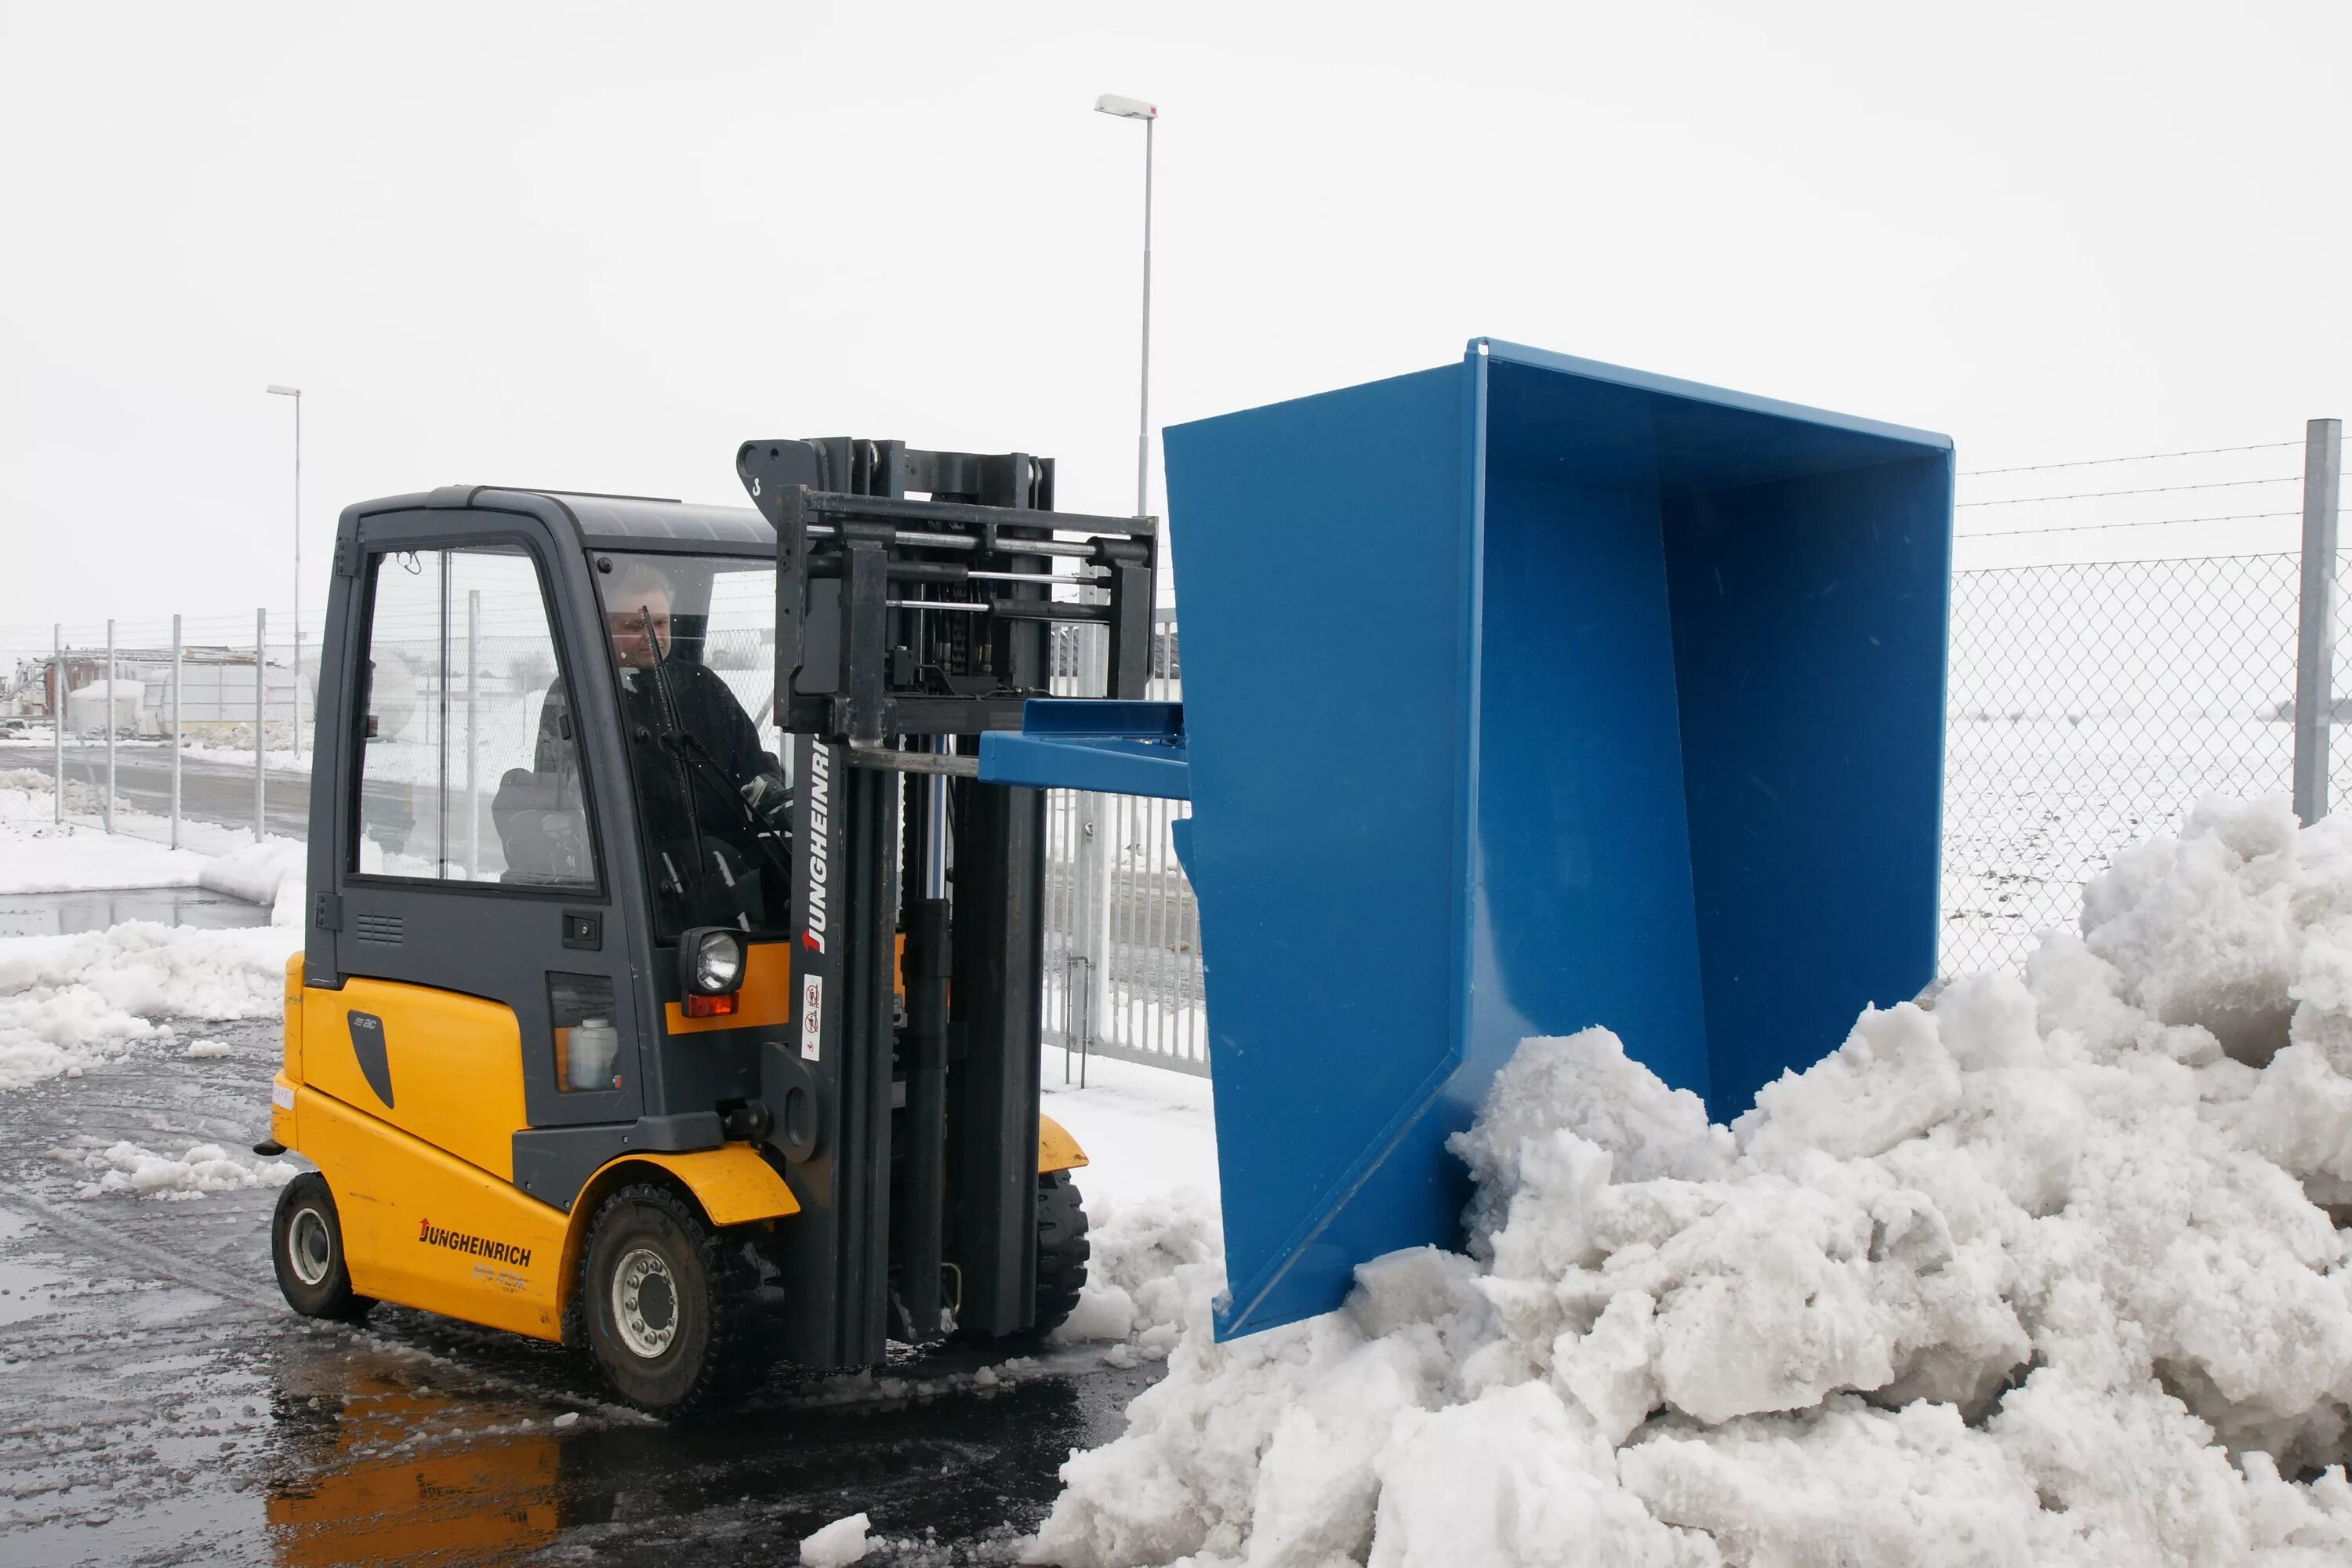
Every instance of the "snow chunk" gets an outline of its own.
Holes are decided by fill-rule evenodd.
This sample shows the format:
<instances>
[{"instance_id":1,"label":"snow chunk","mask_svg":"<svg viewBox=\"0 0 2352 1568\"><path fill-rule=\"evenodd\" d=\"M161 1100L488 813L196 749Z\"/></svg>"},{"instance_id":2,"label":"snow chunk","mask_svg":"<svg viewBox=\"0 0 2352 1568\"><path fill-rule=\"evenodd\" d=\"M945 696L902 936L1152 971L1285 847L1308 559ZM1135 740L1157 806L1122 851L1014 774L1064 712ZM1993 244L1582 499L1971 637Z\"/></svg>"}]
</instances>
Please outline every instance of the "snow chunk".
<instances>
[{"instance_id":1,"label":"snow chunk","mask_svg":"<svg viewBox=\"0 0 2352 1568\"><path fill-rule=\"evenodd\" d=\"M865 1558L868 1551L869 1519L863 1511L832 1522L800 1542L800 1562L810 1568L844 1568Z\"/></svg>"},{"instance_id":2,"label":"snow chunk","mask_svg":"<svg viewBox=\"0 0 2352 1568\"><path fill-rule=\"evenodd\" d=\"M142 1199L188 1200L204 1194L284 1185L299 1173L295 1164L281 1161L263 1162L235 1153L215 1143L193 1144L180 1157L162 1154L126 1141L79 1152L59 1151L59 1155L98 1174L77 1189L74 1196L84 1200L127 1193Z\"/></svg>"},{"instance_id":3,"label":"snow chunk","mask_svg":"<svg viewBox=\"0 0 2352 1568\"><path fill-rule=\"evenodd\" d=\"M1212 1195L1187 1186L1142 1203L1098 1197L1088 1206L1090 1256L1078 1305L1051 1338L1057 1344L1141 1339L1159 1328L1172 1331L1181 1321L1191 1297L1212 1295L1223 1281L1218 1258L1221 1233Z\"/></svg>"}]
</instances>

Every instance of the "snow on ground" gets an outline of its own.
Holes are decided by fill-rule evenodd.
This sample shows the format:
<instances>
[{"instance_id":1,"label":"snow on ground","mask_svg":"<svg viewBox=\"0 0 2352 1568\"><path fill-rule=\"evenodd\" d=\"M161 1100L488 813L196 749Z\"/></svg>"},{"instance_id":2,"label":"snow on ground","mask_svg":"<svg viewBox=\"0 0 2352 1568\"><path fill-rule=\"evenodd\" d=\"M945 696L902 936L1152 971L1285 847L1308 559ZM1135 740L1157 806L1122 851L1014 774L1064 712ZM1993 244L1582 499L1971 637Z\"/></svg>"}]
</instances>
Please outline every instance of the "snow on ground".
<instances>
[{"instance_id":1,"label":"snow on ground","mask_svg":"<svg viewBox=\"0 0 2352 1568\"><path fill-rule=\"evenodd\" d=\"M1132 1364L1137 1356L1165 1356L1175 1342L1189 1290L1221 1281L1216 1161L1210 1080L1129 1061L1097 1058L1085 1063L1085 1088L1060 1048L1044 1052L1044 1113L1058 1121L1087 1153L1089 1164L1074 1173L1089 1221L1088 1278L1078 1306L1054 1338L1061 1345L1111 1341L1114 1364Z\"/></svg>"},{"instance_id":2,"label":"snow on ground","mask_svg":"<svg viewBox=\"0 0 2352 1568\"><path fill-rule=\"evenodd\" d=\"M48 774L27 769L0 770L0 895L140 888L195 886L205 858L129 837L108 835L54 821L55 783ZM78 781L68 781L68 808L79 811L95 810L95 803L79 798L87 792Z\"/></svg>"},{"instance_id":3,"label":"snow on ground","mask_svg":"<svg viewBox=\"0 0 2352 1568\"><path fill-rule=\"evenodd\" d=\"M2352 1419L2352 817L2302 829L2281 801L2202 805L2180 835L2126 851L2087 891L2083 935L2048 938L2020 978L1976 975L1919 1006L1867 1012L1838 1052L1776 1083L1729 1129L1627 1058L1607 1030L1526 1043L1456 1147L1475 1180L1467 1256L1419 1248L1367 1263L1343 1311L1218 1346L1208 1331L1217 1268L1181 1260L1158 1279L1185 1297L1168 1377L1135 1401L1127 1435L1065 1467L1066 1491L1027 1557L1054 1564L2339 1564L2352 1559L2352 1486L2343 1467Z\"/></svg>"},{"instance_id":4,"label":"snow on ground","mask_svg":"<svg viewBox=\"0 0 2352 1568\"><path fill-rule=\"evenodd\" d=\"M300 923L306 850L299 841L274 837L256 845L248 830L183 819L180 849L168 848L169 820L124 807L117 810L112 835L83 823L54 821L54 781L47 773L19 769L0 771L0 895L194 886L272 907L277 924ZM68 780L68 810L88 816L98 809L81 781Z\"/></svg>"},{"instance_id":5,"label":"snow on ground","mask_svg":"<svg viewBox=\"0 0 2352 1568\"><path fill-rule=\"evenodd\" d=\"M266 1161L213 1143L193 1143L179 1156L159 1152L124 1140L104 1144L94 1139L82 1139L73 1145L52 1150L50 1154L91 1174L76 1191L75 1197L85 1200L125 1193L142 1199L186 1200L211 1194L283 1185L298 1173L298 1166L284 1161Z\"/></svg>"},{"instance_id":6,"label":"snow on ground","mask_svg":"<svg viewBox=\"0 0 2352 1568\"><path fill-rule=\"evenodd\" d=\"M184 739L181 749L184 759L251 768L254 758L249 725L233 736L218 742ZM272 746L267 752L265 765L268 772L308 775L314 749L307 745L299 754L289 747ZM154 749L165 749L164 742L151 742ZM282 726L273 726L273 732L282 732ZM242 736L244 744L236 743L236 736Z\"/></svg>"},{"instance_id":7,"label":"snow on ground","mask_svg":"<svg viewBox=\"0 0 2352 1568\"><path fill-rule=\"evenodd\" d=\"M1133 1062L1097 1057L1084 1063L1085 1088L1079 1087L1080 1065L1057 1047L1046 1047L1042 1055L1043 1112L1063 1124L1087 1154L1091 1163L1075 1174L1091 1212L1099 1203L1149 1197L1189 1184L1214 1192L1218 1182L1210 1079Z\"/></svg>"},{"instance_id":8,"label":"snow on ground","mask_svg":"<svg viewBox=\"0 0 2352 1568\"><path fill-rule=\"evenodd\" d=\"M202 824L184 824L184 837L218 852L173 851L141 838L56 824L48 819L48 776L20 770L0 773L0 893L197 885L273 906L273 928L193 931L138 921L100 932L0 940L0 1092L61 1075L72 1076L143 1043L173 1041L172 1027L155 1019L177 1017L227 1019L268 1016L282 1006L283 963L299 939L286 929L302 920L303 849L284 839L253 845L246 836Z\"/></svg>"},{"instance_id":9,"label":"snow on ground","mask_svg":"<svg viewBox=\"0 0 2352 1568\"><path fill-rule=\"evenodd\" d=\"M299 935L280 927L220 931L177 929L135 921L100 932L0 940L0 1092L62 1075L70 1077L145 1044L177 1048L173 1026L154 1020L179 1017L232 1019L270 1016L282 1009L285 961L299 943Z\"/></svg>"}]
</instances>

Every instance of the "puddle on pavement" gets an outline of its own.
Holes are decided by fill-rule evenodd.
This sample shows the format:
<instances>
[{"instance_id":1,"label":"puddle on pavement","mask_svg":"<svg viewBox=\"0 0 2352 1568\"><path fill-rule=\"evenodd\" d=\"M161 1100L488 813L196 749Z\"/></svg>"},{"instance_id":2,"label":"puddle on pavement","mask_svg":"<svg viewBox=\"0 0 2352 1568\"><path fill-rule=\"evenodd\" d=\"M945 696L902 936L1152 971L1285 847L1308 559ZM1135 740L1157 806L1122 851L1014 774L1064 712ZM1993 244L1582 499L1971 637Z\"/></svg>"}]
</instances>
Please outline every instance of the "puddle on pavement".
<instances>
[{"instance_id":1,"label":"puddle on pavement","mask_svg":"<svg viewBox=\"0 0 2352 1568\"><path fill-rule=\"evenodd\" d=\"M584 1415L484 1391L454 1394L299 1344L277 1370L275 1469L264 1497L272 1561L284 1564L507 1562L585 1531L600 1561L667 1560L681 1538L698 1541L698 1563L784 1561L800 1537L848 1512L869 1511L879 1533L966 1544L1033 1528L1057 1488L1056 1470L1072 1448L1098 1445L1124 1426L1123 1407L1157 1373L1036 1377L994 1388L852 1405L805 1405L806 1391L774 1386L733 1412L666 1425L593 1405Z\"/></svg>"},{"instance_id":2,"label":"puddle on pavement","mask_svg":"<svg viewBox=\"0 0 2352 1568\"><path fill-rule=\"evenodd\" d=\"M1056 1470L1072 1449L1097 1446L1124 1427L1124 1408L1160 1369L1037 1371L985 1390L963 1384L916 1397L922 1378L969 1379L983 1358L953 1352L897 1363L892 1379L776 1381L727 1413L664 1425L608 1405L566 1354L537 1344L431 1351L408 1342L422 1316L393 1308L361 1332L308 1327L230 1330L253 1352L198 1373L162 1377L155 1395L38 1458L24 1478L43 1494L23 1501L36 1521L0 1538L0 1559L35 1568L94 1561L216 1561L281 1565L492 1564L528 1559L551 1548L618 1567L669 1568L687 1555L700 1568L791 1562L798 1540L843 1515L866 1510L878 1534L922 1543L913 1560L1001 1556L1010 1538L1035 1528L1058 1489Z\"/></svg>"},{"instance_id":3,"label":"puddle on pavement","mask_svg":"<svg viewBox=\"0 0 2352 1568\"><path fill-rule=\"evenodd\" d=\"M101 930L130 921L151 921L173 926L218 930L267 926L273 913L269 907L193 887L0 895L0 937L71 934Z\"/></svg>"}]
</instances>

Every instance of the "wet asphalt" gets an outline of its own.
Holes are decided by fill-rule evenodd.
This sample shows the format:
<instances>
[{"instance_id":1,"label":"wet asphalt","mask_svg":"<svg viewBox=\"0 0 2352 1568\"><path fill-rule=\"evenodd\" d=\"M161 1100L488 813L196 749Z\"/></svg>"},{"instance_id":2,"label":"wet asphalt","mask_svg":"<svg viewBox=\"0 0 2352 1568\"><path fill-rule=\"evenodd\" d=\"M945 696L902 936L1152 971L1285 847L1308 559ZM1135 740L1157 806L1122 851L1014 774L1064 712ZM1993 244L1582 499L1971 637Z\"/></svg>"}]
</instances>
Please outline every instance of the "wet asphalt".
<instances>
[{"instance_id":1,"label":"wet asphalt","mask_svg":"<svg viewBox=\"0 0 2352 1568\"><path fill-rule=\"evenodd\" d=\"M9 1564L346 1563L795 1563L798 1539L835 1518L865 1510L879 1541L869 1563L1006 1562L1050 1506L1063 1459L1118 1435L1128 1402L1160 1373L1154 1363L1117 1370L1082 1349L996 1368L971 1352L912 1356L859 1377L798 1381L783 1373L726 1414L665 1426L608 1403L586 1363L555 1347L385 1306L357 1328L310 1323L285 1309L268 1263L272 1188L171 1201L76 1194L89 1179L79 1151L121 1139L173 1157L205 1141L242 1149L263 1132L278 1031L268 1024L180 1026L181 1037L225 1040L229 1055L195 1060L155 1044L114 1067L0 1095L0 1562Z\"/></svg>"}]
</instances>

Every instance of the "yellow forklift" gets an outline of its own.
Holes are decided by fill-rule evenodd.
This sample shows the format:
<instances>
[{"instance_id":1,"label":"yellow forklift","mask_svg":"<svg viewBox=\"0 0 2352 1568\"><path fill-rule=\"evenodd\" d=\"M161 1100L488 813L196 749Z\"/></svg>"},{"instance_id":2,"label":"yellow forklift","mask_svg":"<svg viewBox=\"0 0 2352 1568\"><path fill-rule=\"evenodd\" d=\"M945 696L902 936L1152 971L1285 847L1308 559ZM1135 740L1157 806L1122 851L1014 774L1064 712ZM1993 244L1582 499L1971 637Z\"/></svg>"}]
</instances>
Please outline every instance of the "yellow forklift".
<instances>
[{"instance_id":1,"label":"yellow forklift","mask_svg":"<svg viewBox=\"0 0 2352 1568\"><path fill-rule=\"evenodd\" d=\"M1086 1275L1086 1218L1069 1173L1086 1156L1039 1109L1045 813L1042 791L982 779L980 736L1021 728L1026 705L1047 695L1057 626L1104 626L1109 699L1140 699L1148 672L1156 522L1055 512L1051 460L832 439L747 443L737 464L756 510L514 488L456 487L354 505L341 516L320 679L305 948L288 965L284 1054L265 1152L295 1151L318 1167L286 1187L273 1226L274 1267L288 1301L307 1315L351 1319L386 1300L586 1349L623 1400L669 1415L740 1394L778 1359L815 1373L878 1363L888 1342L1034 1337L1067 1315Z\"/></svg>"}]
</instances>

